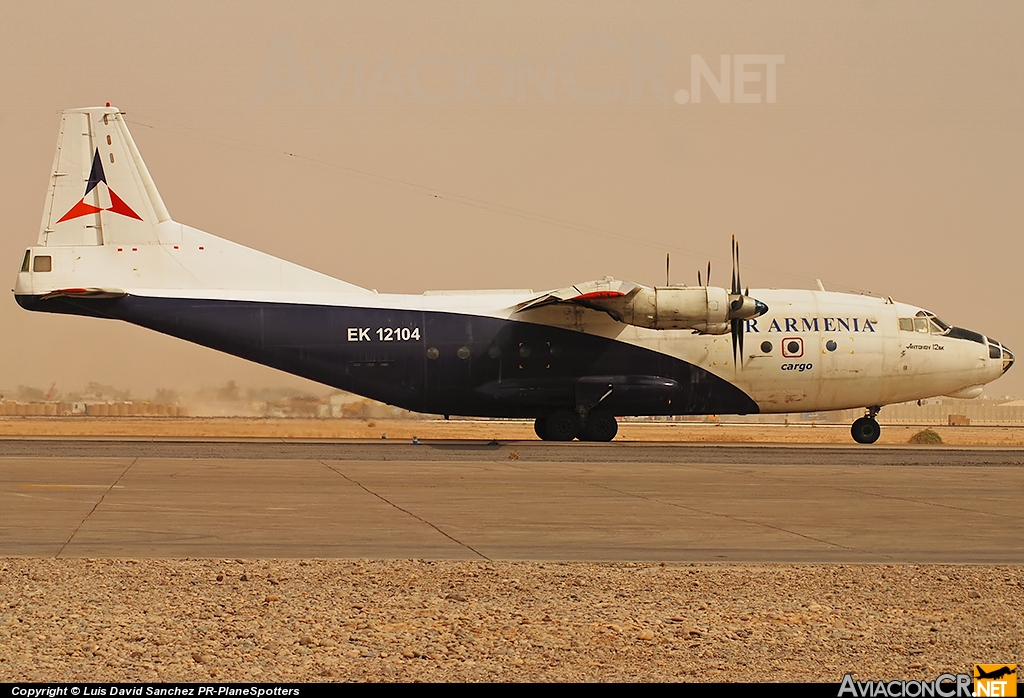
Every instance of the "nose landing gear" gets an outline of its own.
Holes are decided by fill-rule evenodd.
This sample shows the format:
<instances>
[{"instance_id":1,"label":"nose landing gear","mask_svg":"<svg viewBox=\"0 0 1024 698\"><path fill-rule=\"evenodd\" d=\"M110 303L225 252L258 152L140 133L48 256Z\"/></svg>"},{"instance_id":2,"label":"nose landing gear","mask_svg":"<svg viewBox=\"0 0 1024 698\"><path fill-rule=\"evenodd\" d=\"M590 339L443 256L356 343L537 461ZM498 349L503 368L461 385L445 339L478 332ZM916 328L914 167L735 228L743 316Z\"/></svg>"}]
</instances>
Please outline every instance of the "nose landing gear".
<instances>
[{"instance_id":1,"label":"nose landing gear","mask_svg":"<svg viewBox=\"0 0 1024 698\"><path fill-rule=\"evenodd\" d=\"M871 444L877 441L880 435L881 429L875 418L880 410L880 406L868 408L868 414L858 419L853 423L851 431L853 438L857 443L864 444Z\"/></svg>"}]
</instances>

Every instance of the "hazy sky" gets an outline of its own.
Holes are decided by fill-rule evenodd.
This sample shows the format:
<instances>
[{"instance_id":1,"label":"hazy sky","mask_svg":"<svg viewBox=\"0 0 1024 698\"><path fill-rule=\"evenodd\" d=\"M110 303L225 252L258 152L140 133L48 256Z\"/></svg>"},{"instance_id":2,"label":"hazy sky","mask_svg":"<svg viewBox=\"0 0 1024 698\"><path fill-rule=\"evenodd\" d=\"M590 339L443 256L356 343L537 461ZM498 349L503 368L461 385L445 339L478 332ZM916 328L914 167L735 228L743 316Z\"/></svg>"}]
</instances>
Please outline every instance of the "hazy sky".
<instances>
[{"instance_id":1,"label":"hazy sky","mask_svg":"<svg viewBox=\"0 0 1024 698\"><path fill-rule=\"evenodd\" d=\"M1024 331L1019 320L1024 171L1024 4L1013 2L678 3L273 2L71 3L4 0L0 42L0 123L7 140L0 184L7 220L0 242L12 285L24 251L36 238L62 109L110 102L122 109L172 216L185 223L380 291L411 292L441 288L552 288L609 275L649 284L664 283L664 253L672 252L674 281L692 281L711 258L714 283L728 285L730 235L742 241L744 282L750 286L813 287L817 277L830 289L868 291L928 307L945 320L987 334L1024 353ZM302 385L299 379L122 323L24 312L9 295L0 305L0 388L25 384L74 388L94 379L145 394L161 386L186 388L233 379L244 385ZM1018 367L987 389L988 395L1024 394L1024 368ZM724 61L731 84L721 84Z\"/></svg>"}]
</instances>

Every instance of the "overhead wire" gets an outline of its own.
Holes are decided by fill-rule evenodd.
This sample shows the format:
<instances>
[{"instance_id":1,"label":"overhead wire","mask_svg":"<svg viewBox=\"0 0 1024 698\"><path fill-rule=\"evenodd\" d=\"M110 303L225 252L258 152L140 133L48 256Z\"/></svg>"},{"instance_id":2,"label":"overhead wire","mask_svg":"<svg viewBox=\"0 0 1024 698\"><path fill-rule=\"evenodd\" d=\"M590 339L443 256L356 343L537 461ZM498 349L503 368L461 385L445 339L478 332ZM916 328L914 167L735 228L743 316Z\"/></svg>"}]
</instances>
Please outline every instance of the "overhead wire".
<instances>
[{"instance_id":1,"label":"overhead wire","mask_svg":"<svg viewBox=\"0 0 1024 698\"><path fill-rule=\"evenodd\" d=\"M625 233L567 220L495 202L464 195L353 167L218 134L212 134L204 130L133 114L125 114L125 120L133 125L155 130L159 130L240 150L251 154L283 160L407 190L440 200L575 231L580 233L591 234L652 249L681 253L701 262L709 258L719 262L727 261L724 257L703 254L676 245L653 241ZM759 266L755 264L750 267L816 285L816 278ZM852 292L871 295L875 293L830 282L830 286Z\"/></svg>"}]
</instances>

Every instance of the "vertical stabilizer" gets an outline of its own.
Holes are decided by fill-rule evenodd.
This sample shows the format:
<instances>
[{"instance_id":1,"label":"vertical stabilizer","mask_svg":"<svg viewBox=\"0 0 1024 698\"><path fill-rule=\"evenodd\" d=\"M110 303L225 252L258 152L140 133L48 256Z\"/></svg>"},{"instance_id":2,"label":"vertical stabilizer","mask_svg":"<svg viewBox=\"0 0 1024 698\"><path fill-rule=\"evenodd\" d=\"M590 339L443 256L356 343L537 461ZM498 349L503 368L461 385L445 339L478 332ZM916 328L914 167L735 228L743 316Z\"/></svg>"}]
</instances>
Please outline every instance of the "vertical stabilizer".
<instances>
[{"instance_id":1,"label":"vertical stabilizer","mask_svg":"<svg viewBox=\"0 0 1024 698\"><path fill-rule=\"evenodd\" d=\"M286 293L368 293L365 289L173 221L160 196L118 109L108 106L64 111L37 247L27 249L14 291L18 296L47 296L73 289L88 289L90 294L168 292L176 289Z\"/></svg>"},{"instance_id":2,"label":"vertical stabilizer","mask_svg":"<svg viewBox=\"0 0 1024 698\"><path fill-rule=\"evenodd\" d=\"M108 106L64 111L39 238L39 246L77 246L121 244L158 244L156 225L171 219L118 109Z\"/></svg>"}]
</instances>

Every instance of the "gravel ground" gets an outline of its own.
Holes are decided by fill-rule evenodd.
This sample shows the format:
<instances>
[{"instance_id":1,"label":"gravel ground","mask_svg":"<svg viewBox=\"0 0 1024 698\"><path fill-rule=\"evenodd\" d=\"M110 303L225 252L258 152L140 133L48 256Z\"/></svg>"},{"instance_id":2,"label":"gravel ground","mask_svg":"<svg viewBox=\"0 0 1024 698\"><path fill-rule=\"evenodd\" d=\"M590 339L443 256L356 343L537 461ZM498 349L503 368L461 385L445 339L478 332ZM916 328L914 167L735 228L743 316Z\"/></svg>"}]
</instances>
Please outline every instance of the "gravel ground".
<instances>
[{"instance_id":1,"label":"gravel ground","mask_svg":"<svg viewBox=\"0 0 1024 698\"><path fill-rule=\"evenodd\" d=\"M391 420L271 418L54 417L0 417L0 439L27 437L61 438L102 437L202 439L380 439L383 433L391 440L409 441L416 435L419 439L524 441L540 443L535 434L532 420L437 420L421 419ZM615 441L715 443L773 443L854 445L848 424L795 423L787 426L779 424L633 422L623 419ZM947 445L989 446L1024 446L1024 428L1017 426L986 426L952 427L930 424ZM897 425L885 423L883 411L883 430L878 445L906 445L911 437L923 429L924 425Z\"/></svg>"},{"instance_id":2,"label":"gravel ground","mask_svg":"<svg viewBox=\"0 0 1024 698\"><path fill-rule=\"evenodd\" d=\"M643 681L838 681L847 670L862 678L934 678L939 672L969 672L973 663L1024 662L1024 567L883 565L694 565L328 560L156 560L12 558L0 561L0 681Z\"/></svg>"}]
</instances>

